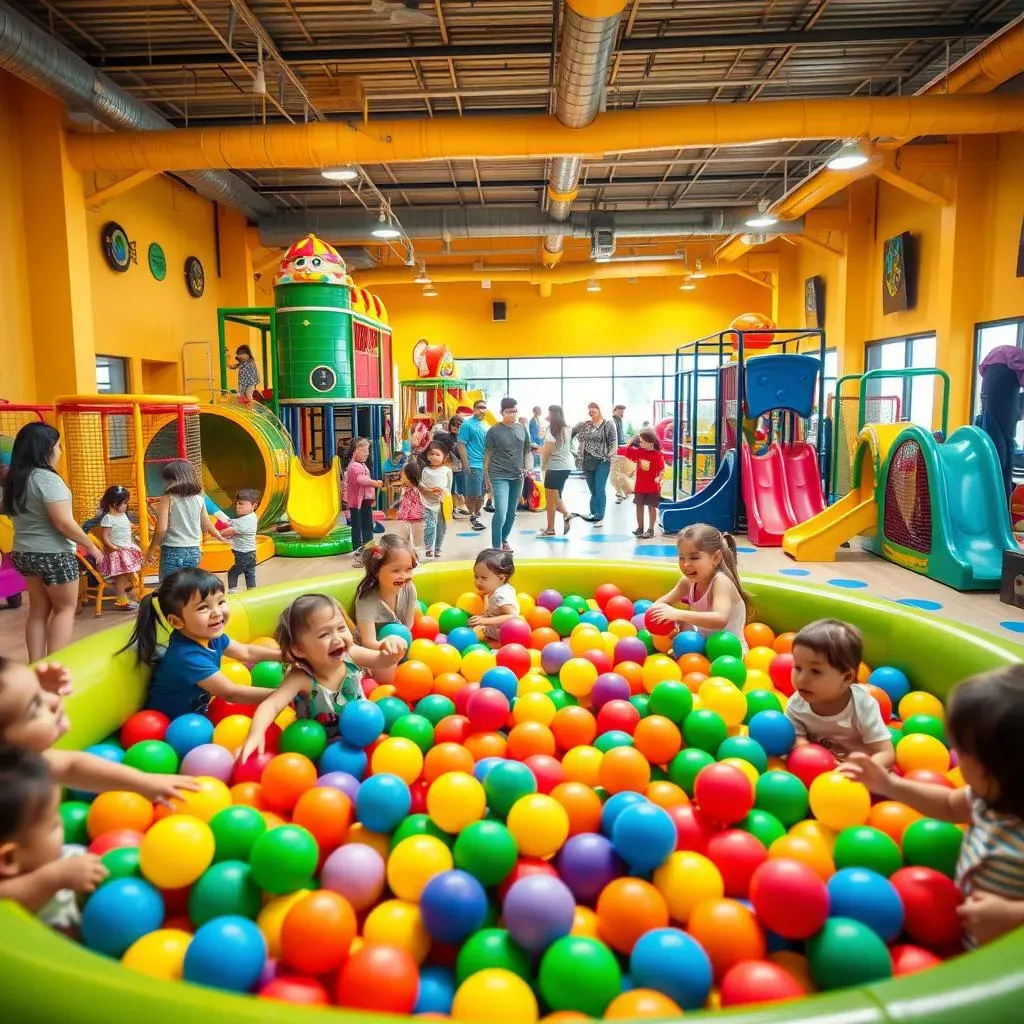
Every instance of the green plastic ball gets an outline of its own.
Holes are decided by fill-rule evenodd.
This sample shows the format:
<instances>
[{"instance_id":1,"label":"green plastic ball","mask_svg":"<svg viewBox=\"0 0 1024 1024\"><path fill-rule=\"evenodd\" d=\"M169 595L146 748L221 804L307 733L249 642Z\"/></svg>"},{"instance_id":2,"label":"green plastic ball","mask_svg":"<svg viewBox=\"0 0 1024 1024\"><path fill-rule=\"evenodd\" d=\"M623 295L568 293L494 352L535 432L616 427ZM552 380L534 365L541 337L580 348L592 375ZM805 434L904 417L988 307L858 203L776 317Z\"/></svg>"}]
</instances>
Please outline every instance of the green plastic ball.
<instances>
[{"instance_id":1,"label":"green plastic ball","mask_svg":"<svg viewBox=\"0 0 1024 1024\"><path fill-rule=\"evenodd\" d=\"M580 615L590 610L589 604L585 598L579 595L568 595L563 600L561 607L568 607Z\"/></svg>"},{"instance_id":2,"label":"green plastic ball","mask_svg":"<svg viewBox=\"0 0 1024 1024\"><path fill-rule=\"evenodd\" d=\"M250 857L253 878L258 886L270 893L277 895L287 894L312 885L311 880L319 859L319 849L313 836L304 827L293 825L283 825L272 829L257 838L252 847Z\"/></svg>"},{"instance_id":3,"label":"green plastic ball","mask_svg":"<svg viewBox=\"0 0 1024 1024\"><path fill-rule=\"evenodd\" d=\"M461 984L466 978L483 970L494 968L507 970L527 981L532 978L530 955L513 940L507 930L499 928L484 928L471 935L462 946L457 957L455 970L457 982Z\"/></svg>"},{"instance_id":4,"label":"green plastic ball","mask_svg":"<svg viewBox=\"0 0 1024 1024\"><path fill-rule=\"evenodd\" d=\"M668 774L669 780L680 787L692 798L694 793L694 787L697 774L708 765L714 763L714 759L710 753L696 747L687 747L674 756L668 766Z\"/></svg>"},{"instance_id":5,"label":"green plastic ball","mask_svg":"<svg viewBox=\"0 0 1024 1024\"><path fill-rule=\"evenodd\" d=\"M488 772L483 782L488 807L501 818L506 818L512 807L520 798L537 792L538 788L537 780L529 768L522 763L510 760L503 760L494 765Z\"/></svg>"},{"instance_id":6,"label":"green plastic ball","mask_svg":"<svg viewBox=\"0 0 1024 1024\"><path fill-rule=\"evenodd\" d=\"M578 702L577 698L558 687L556 687L545 694L548 698L555 706L557 710L570 706L577 706Z\"/></svg>"},{"instance_id":7,"label":"green plastic ball","mask_svg":"<svg viewBox=\"0 0 1024 1024\"><path fill-rule=\"evenodd\" d=\"M652 713L650 707L650 695L644 693L642 694L635 694L630 697L629 701L637 710L640 714L642 718L646 718Z\"/></svg>"},{"instance_id":8,"label":"green plastic ball","mask_svg":"<svg viewBox=\"0 0 1024 1024\"><path fill-rule=\"evenodd\" d=\"M90 841L87 828L87 820L90 807L89 803L78 800L62 801L59 808L59 812L64 826L65 842L83 845L88 845Z\"/></svg>"},{"instance_id":9,"label":"green plastic ball","mask_svg":"<svg viewBox=\"0 0 1024 1024\"><path fill-rule=\"evenodd\" d=\"M429 607L425 601L421 599L417 599L416 604L419 611L420 615L426 615Z\"/></svg>"},{"instance_id":10,"label":"green plastic ball","mask_svg":"<svg viewBox=\"0 0 1024 1024\"><path fill-rule=\"evenodd\" d=\"M572 631L580 622L580 613L572 608L568 607L563 604L552 613L551 622L551 628L555 630L561 637L568 637Z\"/></svg>"},{"instance_id":11,"label":"green plastic ball","mask_svg":"<svg viewBox=\"0 0 1024 1024\"><path fill-rule=\"evenodd\" d=\"M713 633L707 637L705 647L705 657L712 663L724 656L730 656L741 660L743 656L742 643L736 635L730 632L723 630Z\"/></svg>"},{"instance_id":12,"label":"green plastic ball","mask_svg":"<svg viewBox=\"0 0 1024 1024\"><path fill-rule=\"evenodd\" d=\"M808 789L799 778L787 771L775 770L763 773L757 781L755 792L755 808L767 812L788 828L807 816L809 804Z\"/></svg>"},{"instance_id":13,"label":"green plastic ball","mask_svg":"<svg viewBox=\"0 0 1024 1024\"><path fill-rule=\"evenodd\" d=\"M894 746L898 745L903 737L902 729L892 725L888 725L887 728L889 732L890 738Z\"/></svg>"},{"instance_id":14,"label":"green plastic ball","mask_svg":"<svg viewBox=\"0 0 1024 1024\"><path fill-rule=\"evenodd\" d=\"M388 731L392 737L398 737L407 739L413 742L424 754L432 748L434 741L434 728L430 721L424 716L416 713L409 713L396 720Z\"/></svg>"},{"instance_id":15,"label":"green plastic ball","mask_svg":"<svg viewBox=\"0 0 1024 1024\"><path fill-rule=\"evenodd\" d=\"M438 624L440 631L446 635L450 634L454 629L467 626L470 615L460 608L450 607L442 611L438 620Z\"/></svg>"},{"instance_id":16,"label":"green plastic ball","mask_svg":"<svg viewBox=\"0 0 1024 1024\"><path fill-rule=\"evenodd\" d=\"M715 712L702 708L692 712L683 723L682 730L686 743L691 747L696 747L714 755L727 736L727 727L722 717Z\"/></svg>"},{"instance_id":17,"label":"green plastic ball","mask_svg":"<svg viewBox=\"0 0 1024 1024\"><path fill-rule=\"evenodd\" d=\"M517 843L505 825L498 821L482 820L465 827L454 843L453 853L455 867L475 876L486 887L499 886L515 867L518 855Z\"/></svg>"},{"instance_id":18,"label":"green plastic ball","mask_svg":"<svg viewBox=\"0 0 1024 1024\"><path fill-rule=\"evenodd\" d=\"M248 861L253 845L257 839L267 831L267 824L262 814L253 807L241 804L225 808L217 813L209 822L215 841L215 862L226 861Z\"/></svg>"},{"instance_id":19,"label":"green plastic ball","mask_svg":"<svg viewBox=\"0 0 1024 1024\"><path fill-rule=\"evenodd\" d=\"M718 657L713 660L710 667L710 677L718 677L727 679L738 687L742 687L746 679L747 669L740 657L727 654Z\"/></svg>"},{"instance_id":20,"label":"green plastic ball","mask_svg":"<svg viewBox=\"0 0 1024 1024\"><path fill-rule=\"evenodd\" d=\"M236 915L255 919L262 905L260 889L253 880L250 865L237 861L224 861L211 865L194 884L189 894L188 909L190 921L197 927L216 917L227 915Z\"/></svg>"},{"instance_id":21,"label":"green plastic ball","mask_svg":"<svg viewBox=\"0 0 1024 1024\"><path fill-rule=\"evenodd\" d=\"M163 741L155 740L146 740L134 744L126 751L121 764L147 773L158 774L173 774L177 772L179 764L178 756L172 747Z\"/></svg>"},{"instance_id":22,"label":"green plastic ball","mask_svg":"<svg viewBox=\"0 0 1024 1024\"><path fill-rule=\"evenodd\" d=\"M409 705L399 698L392 696L382 697L377 703L377 707L384 713L384 728L387 732L395 721L402 716L408 714L410 711Z\"/></svg>"},{"instance_id":23,"label":"green plastic ball","mask_svg":"<svg viewBox=\"0 0 1024 1024\"><path fill-rule=\"evenodd\" d=\"M904 736L915 734L925 734L933 737L948 746L948 741L944 724L941 719L935 716L924 714L910 715L903 723L902 732Z\"/></svg>"},{"instance_id":24,"label":"green plastic ball","mask_svg":"<svg viewBox=\"0 0 1024 1024\"><path fill-rule=\"evenodd\" d=\"M449 698L441 694L429 694L418 702L415 707L415 712L425 718L434 726L444 718L454 714L455 710L454 702Z\"/></svg>"},{"instance_id":25,"label":"green plastic ball","mask_svg":"<svg viewBox=\"0 0 1024 1024\"><path fill-rule=\"evenodd\" d=\"M951 823L928 818L914 821L903 833L903 853L908 865L929 867L953 878L963 841L963 833L957 826Z\"/></svg>"},{"instance_id":26,"label":"green plastic ball","mask_svg":"<svg viewBox=\"0 0 1024 1024\"><path fill-rule=\"evenodd\" d=\"M138 847L119 847L108 851L102 855L101 860L109 873L104 883L127 877L136 877L140 875L139 865L140 853Z\"/></svg>"},{"instance_id":27,"label":"green plastic ball","mask_svg":"<svg viewBox=\"0 0 1024 1024\"><path fill-rule=\"evenodd\" d=\"M650 712L667 718L676 724L681 724L693 708L693 696L688 687L679 682L663 681L656 685L650 695L649 704Z\"/></svg>"},{"instance_id":28,"label":"green plastic ball","mask_svg":"<svg viewBox=\"0 0 1024 1024\"><path fill-rule=\"evenodd\" d=\"M653 635L646 629L641 629L638 631L637 638L644 643L648 653L648 655L658 653L654 641Z\"/></svg>"},{"instance_id":29,"label":"green plastic ball","mask_svg":"<svg viewBox=\"0 0 1024 1024\"><path fill-rule=\"evenodd\" d=\"M265 661L256 664L250 669L251 680L254 687L274 689L281 685L284 675L284 666L278 662Z\"/></svg>"},{"instance_id":30,"label":"green plastic ball","mask_svg":"<svg viewBox=\"0 0 1024 1024\"><path fill-rule=\"evenodd\" d=\"M892 958L883 940L867 925L849 918L835 917L826 921L821 931L807 941L806 952L811 977L817 986L825 991L874 983L891 977L893 972Z\"/></svg>"},{"instance_id":31,"label":"green plastic ball","mask_svg":"<svg viewBox=\"0 0 1024 1024\"><path fill-rule=\"evenodd\" d=\"M594 747L604 753L614 748L626 746L633 746L633 740L632 736L625 732L620 730L610 730L596 738L593 743Z\"/></svg>"},{"instance_id":32,"label":"green plastic ball","mask_svg":"<svg viewBox=\"0 0 1024 1024\"><path fill-rule=\"evenodd\" d=\"M593 938L569 935L555 941L545 952L541 960L538 974L539 988L544 1001L555 1011L576 1011L593 1018L601 1018L609 1004L621 992L622 980L621 971L614 953L603 943Z\"/></svg>"},{"instance_id":33,"label":"green plastic ball","mask_svg":"<svg viewBox=\"0 0 1024 1024\"><path fill-rule=\"evenodd\" d=\"M323 753L327 744L327 736L324 726L314 719L298 719L286 727L280 736L279 745L279 753L299 753L315 763Z\"/></svg>"},{"instance_id":34,"label":"green plastic ball","mask_svg":"<svg viewBox=\"0 0 1024 1024\"><path fill-rule=\"evenodd\" d=\"M755 808L743 819L738 823L736 827L754 836L767 850L778 839L786 834L786 828L779 819L769 812Z\"/></svg>"},{"instance_id":35,"label":"green plastic ball","mask_svg":"<svg viewBox=\"0 0 1024 1024\"><path fill-rule=\"evenodd\" d=\"M453 837L439 828L428 815L421 813L408 815L399 825L391 837L389 846L392 850L403 840L412 836L428 835L439 839L450 847L453 841Z\"/></svg>"},{"instance_id":36,"label":"green plastic ball","mask_svg":"<svg viewBox=\"0 0 1024 1024\"><path fill-rule=\"evenodd\" d=\"M720 745L716 753L716 760L723 760L730 757L737 758L747 762L757 769L758 773L762 773L767 770L768 756L761 744L748 736L733 736L725 739Z\"/></svg>"},{"instance_id":37,"label":"green plastic ball","mask_svg":"<svg viewBox=\"0 0 1024 1024\"><path fill-rule=\"evenodd\" d=\"M782 711L782 706L777 693L763 689L756 689L747 692L745 695L747 703L747 713L744 720L744 724L748 724L755 714L765 710Z\"/></svg>"},{"instance_id":38,"label":"green plastic ball","mask_svg":"<svg viewBox=\"0 0 1024 1024\"><path fill-rule=\"evenodd\" d=\"M652 765L651 768L650 778L651 782L660 781L669 781L669 775L666 769L656 765Z\"/></svg>"},{"instance_id":39,"label":"green plastic ball","mask_svg":"<svg viewBox=\"0 0 1024 1024\"><path fill-rule=\"evenodd\" d=\"M898 846L892 838L880 830L869 826L854 826L842 830L836 838L833 853L833 858L837 869L856 867L869 869L887 878L903 866L903 857Z\"/></svg>"}]
</instances>

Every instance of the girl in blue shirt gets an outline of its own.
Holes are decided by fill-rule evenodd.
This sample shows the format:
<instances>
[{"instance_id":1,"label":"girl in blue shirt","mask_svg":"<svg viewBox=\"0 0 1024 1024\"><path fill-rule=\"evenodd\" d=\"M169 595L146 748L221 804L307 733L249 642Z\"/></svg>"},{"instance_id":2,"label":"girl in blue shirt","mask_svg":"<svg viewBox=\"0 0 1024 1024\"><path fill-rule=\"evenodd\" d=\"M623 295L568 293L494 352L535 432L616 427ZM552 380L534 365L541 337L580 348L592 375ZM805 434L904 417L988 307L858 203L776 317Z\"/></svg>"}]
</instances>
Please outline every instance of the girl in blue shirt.
<instances>
[{"instance_id":1,"label":"girl in blue shirt","mask_svg":"<svg viewBox=\"0 0 1024 1024\"><path fill-rule=\"evenodd\" d=\"M273 693L273 689L236 685L221 672L221 660L225 655L250 665L260 661L281 661L281 651L233 641L224 631L230 615L223 582L216 576L199 568L185 568L173 572L164 579L156 592L141 599L135 628L124 650L135 648L138 660L154 668L144 708L160 711L172 718L191 712L204 712L213 696L239 704L259 704ZM170 640L161 658L157 642L161 619L171 628Z\"/></svg>"}]
</instances>

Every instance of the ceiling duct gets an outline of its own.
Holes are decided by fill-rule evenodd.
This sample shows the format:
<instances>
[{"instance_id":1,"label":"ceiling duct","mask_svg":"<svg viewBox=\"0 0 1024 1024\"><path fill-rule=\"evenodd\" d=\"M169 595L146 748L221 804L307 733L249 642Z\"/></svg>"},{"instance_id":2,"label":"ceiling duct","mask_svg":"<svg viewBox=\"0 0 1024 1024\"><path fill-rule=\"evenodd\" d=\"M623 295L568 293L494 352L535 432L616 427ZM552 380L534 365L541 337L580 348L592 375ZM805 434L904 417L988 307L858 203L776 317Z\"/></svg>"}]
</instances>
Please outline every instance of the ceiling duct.
<instances>
[{"instance_id":1,"label":"ceiling duct","mask_svg":"<svg viewBox=\"0 0 1024 1024\"><path fill-rule=\"evenodd\" d=\"M165 131L172 128L169 122L145 106L28 19L0 0L0 68L65 103L71 112L86 113L107 128L114 130ZM233 174L217 171L177 171L178 176L204 198L235 207L253 221L272 212L274 207Z\"/></svg>"}]
</instances>

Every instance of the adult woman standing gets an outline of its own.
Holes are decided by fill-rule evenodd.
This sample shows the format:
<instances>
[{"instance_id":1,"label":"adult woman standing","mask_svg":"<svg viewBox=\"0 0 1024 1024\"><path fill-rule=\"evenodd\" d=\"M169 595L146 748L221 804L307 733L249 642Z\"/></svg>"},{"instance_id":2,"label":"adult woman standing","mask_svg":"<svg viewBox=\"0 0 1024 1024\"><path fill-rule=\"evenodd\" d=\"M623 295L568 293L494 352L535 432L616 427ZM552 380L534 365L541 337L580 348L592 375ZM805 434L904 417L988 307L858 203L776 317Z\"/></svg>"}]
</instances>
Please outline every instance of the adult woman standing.
<instances>
[{"instance_id":1,"label":"adult woman standing","mask_svg":"<svg viewBox=\"0 0 1024 1024\"><path fill-rule=\"evenodd\" d=\"M612 455L617 452L617 434L614 424L604 419L599 406L593 402L588 405L588 419L575 425L570 436L578 442L577 463L583 472L590 494L590 515L581 517L595 526L603 526L607 497L606 493Z\"/></svg>"},{"instance_id":2,"label":"adult woman standing","mask_svg":"<svg viewBox=\"0 0 1024 1024\"><path fill-rule=\"evenodd\" d=\"M571 515L562 498L564 488L574 464L570 443L570 432L565 422L563 408L558 405L550 405L547 417L549 428L544 437L540 455L544 479L546 506L547 528L540 532L539 536L554 536L556 532L554 526L556 509L563 517L563 535L570 531Z\"/></svg>"},{"instance_id":3,"label":"adult woman standing","mask_svg":"<svg viewBox=\"0 0 1024 1024\"><path fill-rule=\"evenodd\" d=\"M80 569L75 550L79 544L90 558L99 560L103 553L90 536L85 533L73 517L70 491L55 469L61 455L60 436L56 429L43 423L30 423L20 429L13 444L10 465L3 487L2 512L11 517L14 527L14 541L11 556L16 567L28 581L29 609L25 630L29 662L42 659L67 645L71 639L77 600Z\"/></svg>"}]
</instances>

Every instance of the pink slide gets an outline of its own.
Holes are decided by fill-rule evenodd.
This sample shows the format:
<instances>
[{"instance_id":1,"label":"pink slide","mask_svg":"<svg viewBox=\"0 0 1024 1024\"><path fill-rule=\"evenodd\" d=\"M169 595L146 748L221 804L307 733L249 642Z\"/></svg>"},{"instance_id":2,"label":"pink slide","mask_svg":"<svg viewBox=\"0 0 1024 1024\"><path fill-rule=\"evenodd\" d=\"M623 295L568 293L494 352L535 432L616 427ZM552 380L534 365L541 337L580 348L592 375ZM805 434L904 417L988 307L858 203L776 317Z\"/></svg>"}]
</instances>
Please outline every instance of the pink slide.
<instances>
[{"instance_id":1,"label":"pink slide","mask_svg":"<svg viewBox=\"0 0 1024 1024\"><path fill-rule=\"evenodd\" d=\"M741 474L742 494L746 508L748 537L755 546L781 546L783 536L788 529L823 511L824 502L814 447L804 443L784 448L774 442L763 455L755 456L744 443L741 452Z\"/></svg>"}]
</instances>

